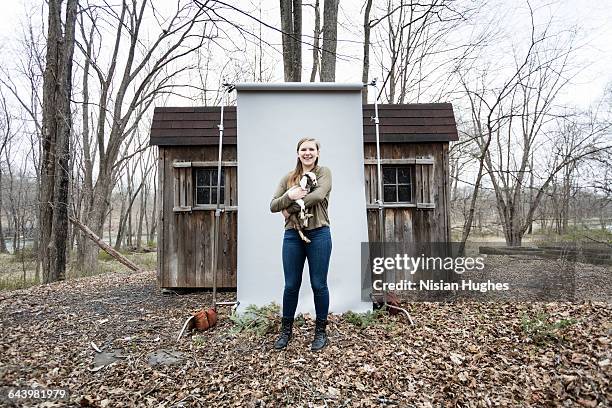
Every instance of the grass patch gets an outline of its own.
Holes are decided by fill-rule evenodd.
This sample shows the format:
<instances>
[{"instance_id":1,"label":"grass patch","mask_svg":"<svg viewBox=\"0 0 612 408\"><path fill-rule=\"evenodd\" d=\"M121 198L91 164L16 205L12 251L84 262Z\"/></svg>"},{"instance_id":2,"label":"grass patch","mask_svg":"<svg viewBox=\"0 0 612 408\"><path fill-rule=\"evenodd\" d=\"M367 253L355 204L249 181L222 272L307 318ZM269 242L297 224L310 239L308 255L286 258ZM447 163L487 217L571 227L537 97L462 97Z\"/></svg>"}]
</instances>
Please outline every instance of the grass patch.
<instances>
[{"instance_id":1,"label":"grass patch","mask_svg":"<svg viewBox=\"0 0 612 408\"><path fill-rule=\"evenodd\" d=\"M368 311L364 313L357 313L350 311L346 312L343 316L346 321L350 323L363 329L372 325L376 324L381 317L387 314L386 310L379 309L372 311Z\"/></svg>"},{"instance_id":2,"label":"grass patch","mask_svg":"<svg viewBox=\"0 0 612 408\"><path fill-rule=\"evenodd\" d=\"M0 291L5 290L14 290L27 288L36 285L41 283L35 279L29 279L23 280L23 278L18 278L11 276L6 277L0 277Z\"/></svg>"},{"instance_id":3,"label":"grass patch","mask_svg":"<svg viewBox=\"0 0 612 408\"><path fill-rule=\"evenodd\" d=\"M546 234L536 241L539 245L553 244L561 242L576 242L588 244L596 244L597 242L602 243L612 244L612 231L604 229L589 229L582 227L569 227L567 233L559 235L560 234Z\"/></svg>"},{"instance_id":4,"label":"grass patch","mask_svg":"<svg viewBox=\"0 0 612 408\"><path fill-rule=\"evenodd\" d=\"M557 342L563 339L563 330L577 322L575 319L561 319L551 323L551 317L545 313L539 313L533 317L526 315L521 318L521 328L524 334L536 344L541 345L552 342Z\"/></svg>"},{"instance_id":5,"label":"grass patch","mask_svg":"<svg viewBox=\"0 0 612 408\"><path fill-rule=\"evenodd\" d=\"M277 303L273 303L260 307L253 305L247 306L244 313L239 315L235 314L231 315L230 318L234 325L230 330L230 334L245 333L249 333L261 336L266 334L274 328L276 319L280 311L280 307Z\"/></svg>"},{"instance_id":6,"label":"grass patch","mask_svg":"<svg viewBox=\"0 0 612 408\"><path fill-rule=\"evenodd\" d=\"M81 276L89 276L102 273L119 272L128 272L131 270L116 260L105 252L101 250L98 255L99 263L99 270L94 272L88 271L89 272ZM131 252L121 251L120 253L144 270L151 270L157 268L157 252Z\"/></svg>"},{"instance_id":7,"label":"grass patch","mask_svg":"<svg viewBox=\"0 0 612 408\"><path fill-rule=\"evenodd\" d=\"M35 274L37 258L37 254L27 247L23 253L13 254L0 254L0 290L11 290L25 288L41 283L35 279ZM103 273L124 272L131 272L128 268L114 259L103 251L100 251L98 257L98 270L94 271L82 271L77 269L76 264L77 255L76 251L72 251L70 255L70 262L67 266L66 275L66 279L71 279L98 275ZM157 268L157 252L137 252L133 253L123 251L122 254L144 270L153 270ZM24 277L24 268L25 270L25 280Z\"/></svg>"},{"instance_id":8,"label":"grass patch","mask_svg":"<svg viewBox=\"0 0 612 408\"><path fill-rule=\"evenodd\" d=\"M40 283L35 278L36 260L29 259L24 252L24 257L22 261L21 255L5 254L0 254L0 290L12 290L26 288Z\"/></svg>"}]
</instances>

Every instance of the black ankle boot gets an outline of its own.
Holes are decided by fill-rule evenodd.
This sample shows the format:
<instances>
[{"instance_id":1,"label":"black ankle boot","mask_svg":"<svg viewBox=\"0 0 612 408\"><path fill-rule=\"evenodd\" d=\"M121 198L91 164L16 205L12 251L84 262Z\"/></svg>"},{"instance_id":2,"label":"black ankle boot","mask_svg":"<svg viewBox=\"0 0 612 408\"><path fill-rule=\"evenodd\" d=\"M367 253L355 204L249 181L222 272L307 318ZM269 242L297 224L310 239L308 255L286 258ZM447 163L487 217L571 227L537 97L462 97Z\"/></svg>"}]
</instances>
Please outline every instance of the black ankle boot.
<instances>
[{"instance_id":1,"label":"black ankle boot","mask_svg":"<svg viewBox=\"0 0 612 408\"><path fill-rule=\"evenodd\" d=\"M292 327L294 319L292 318L288 318L282 317L282 324L280 334L276 340L274 344L275 349L279 350L285 348L292 336Z\"/></svg>"},{"instance_id":2,"label":"black ankle boot","mask_svg":"<svg viewBox=\"0 0 612 408\"><path fill-rule=\"evenodd\" d=\"M311 347L311 351L316 351L321 349L327 345L327 339L326 330L327 320L316 319L315 335Z\"/></svg>"}]
</instances>

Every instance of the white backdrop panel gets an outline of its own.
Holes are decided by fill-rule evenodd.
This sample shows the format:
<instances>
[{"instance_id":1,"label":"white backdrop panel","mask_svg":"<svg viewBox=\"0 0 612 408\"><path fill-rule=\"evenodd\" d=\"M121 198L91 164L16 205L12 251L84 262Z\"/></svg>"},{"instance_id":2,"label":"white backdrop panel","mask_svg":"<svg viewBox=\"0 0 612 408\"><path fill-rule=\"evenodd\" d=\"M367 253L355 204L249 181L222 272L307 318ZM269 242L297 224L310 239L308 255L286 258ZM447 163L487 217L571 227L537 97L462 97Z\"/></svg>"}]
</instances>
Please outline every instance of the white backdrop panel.
<instances>
[{"instance_id":1,"label":"white backdrop panel","mask_svg":"<svg viewBox=\"0 0 612 408\"><path fill-rule=\"evenodd\" d=\"M273 301L281 305L284 282L281 255L284 219L280 213L270 214L269 205L280 178L295 166L297 141L305 136L318 138L322 146L319 164L331 168L333 181L329 210L333 246L328 281L330 296L330 312L341 313L350 310L362 312L370 309L372 304L361 301L360 265L360 242L368 240L365 197L361 90L361 84L238 84L237 121L238 130L237 147L238 169L238 236L237 293L240 303L239 312L251 304L262 306ZM306 263L304 271L297 312L314 314L314 302Z\"/></svg>"}]
</instances>

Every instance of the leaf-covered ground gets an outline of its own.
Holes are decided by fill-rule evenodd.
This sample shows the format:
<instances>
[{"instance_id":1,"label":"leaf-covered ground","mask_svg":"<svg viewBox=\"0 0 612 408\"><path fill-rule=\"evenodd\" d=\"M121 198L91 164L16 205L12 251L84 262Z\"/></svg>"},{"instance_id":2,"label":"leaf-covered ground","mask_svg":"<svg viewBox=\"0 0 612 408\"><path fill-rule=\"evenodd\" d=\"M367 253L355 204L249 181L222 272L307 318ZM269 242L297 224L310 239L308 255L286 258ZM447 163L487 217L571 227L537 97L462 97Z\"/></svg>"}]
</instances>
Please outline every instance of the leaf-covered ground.
<instances>
[{"instance_id":1,"label":"leaf-covered ground","mask_svg":"<svg viewBox=\"0 0 612 408\"><path fill-rule=\"evenodd\" d=\"M0 293L1 338L0 343L0 406L165 406L270 406L344 406L348 407L419 406L564 406L607 407L612 403L610 388L610 341L612 305L606 302L554 303L467 302L443 303L414 303L407 306L418 324L411 327L403 316L384 317L375 324L362 329L340 316L332 316L329 328L330 345L319 354L308 351L314 326L311 319L297 329L287 351L273 351L274 332L261 337L245 334L229 335L228 309L222 309L219 324L212 330L175 341L185 317L192 311L211 304L211 294L162 295L157 287L153 271L139 274L116 273ZM33 386L69 389L68 400L8 400L7 389ZM221 293L221 300L233 300L236 293Z\"/></svg>"}]
</instances>

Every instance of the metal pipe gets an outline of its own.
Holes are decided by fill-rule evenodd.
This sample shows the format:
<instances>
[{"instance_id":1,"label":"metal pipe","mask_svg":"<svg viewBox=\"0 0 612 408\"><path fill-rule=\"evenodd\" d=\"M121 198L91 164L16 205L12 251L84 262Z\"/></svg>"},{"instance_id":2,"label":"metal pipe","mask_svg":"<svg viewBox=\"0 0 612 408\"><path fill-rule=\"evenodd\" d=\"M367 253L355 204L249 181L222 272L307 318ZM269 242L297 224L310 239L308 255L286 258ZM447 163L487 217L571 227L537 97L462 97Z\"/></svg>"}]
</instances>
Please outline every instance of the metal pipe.
<instances>
[{"instance_id":1,"label":"metal pipe","mask_svg":"<svg viewBox=\"0 0 612 408\"><path fill-rule=\"evenodd\" d=\"M381 164L380 143L379 119L378 110L378 88L376 84L376 78L369 85L374 87L376 93L375 102L374 100L375 115L372 119L375 124L376 145L377 181L377 196L376 200L378 212L378 228L379 236L378 236L381 247L384 252L384 244L385 240L384 231L384 221L383 188ZM383 281L386 282L387 275L386 268L383 273ZM386 291L383 291L383 295L384 303L387 304L386 297Z\"/></svg>"},{"instance_id":2,"label":"metal pipe","mask_svg":"<svg viewBox=\"0 0 612 408\"><path fill-rule=\"evenodd\" d=\"M215 220L213 234L212 270L213 274L213 309L216 309L217 305L226 304L233 304L238 302L229 302L217 303L217 278L218 258L219 236L220 215L225 209L221 209L220 200L221 179L222 147L224 128L224 103L221 106L221 113L220 124L218 125L219 131L218 161L217 168L217 178ZM226 103L229 104L229 93L234 89L234 85L225 83L224 84L226 95Z\"/></svg>"}]
</instances>

